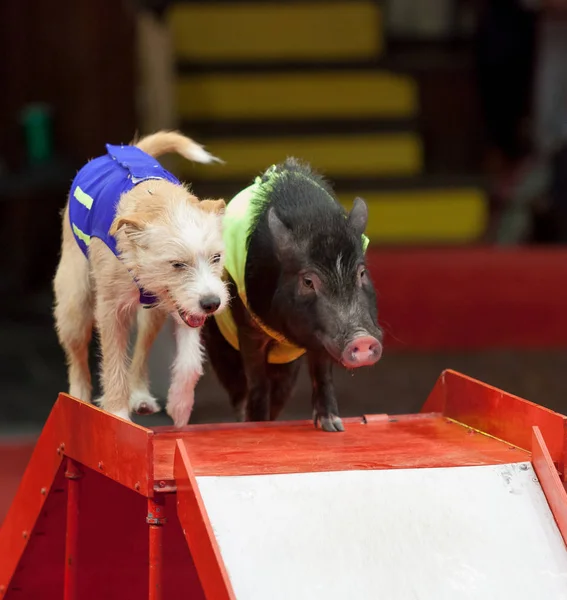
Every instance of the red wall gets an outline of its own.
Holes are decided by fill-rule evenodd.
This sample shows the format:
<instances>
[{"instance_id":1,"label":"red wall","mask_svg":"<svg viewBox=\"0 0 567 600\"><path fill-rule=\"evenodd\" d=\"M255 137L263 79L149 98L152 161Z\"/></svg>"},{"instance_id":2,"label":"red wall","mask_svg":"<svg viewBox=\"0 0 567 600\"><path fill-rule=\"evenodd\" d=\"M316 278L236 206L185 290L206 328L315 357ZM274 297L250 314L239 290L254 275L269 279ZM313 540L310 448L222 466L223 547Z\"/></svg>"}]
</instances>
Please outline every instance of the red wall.
<instances>
[{"instance_id":1,"label":"red wall","mask_svg":"<svg viewBox=\"0 0 567 600\"><path fill-rule=\"evenodd\" d=\"M369 251L368 262L379 296L380 319L385 330L387 347L416 350L464 350L498 348L540 348L567 347L567 249L499 249L483 248L465 249L383 250L374 248Z\"/></svg>"}]
</instances>

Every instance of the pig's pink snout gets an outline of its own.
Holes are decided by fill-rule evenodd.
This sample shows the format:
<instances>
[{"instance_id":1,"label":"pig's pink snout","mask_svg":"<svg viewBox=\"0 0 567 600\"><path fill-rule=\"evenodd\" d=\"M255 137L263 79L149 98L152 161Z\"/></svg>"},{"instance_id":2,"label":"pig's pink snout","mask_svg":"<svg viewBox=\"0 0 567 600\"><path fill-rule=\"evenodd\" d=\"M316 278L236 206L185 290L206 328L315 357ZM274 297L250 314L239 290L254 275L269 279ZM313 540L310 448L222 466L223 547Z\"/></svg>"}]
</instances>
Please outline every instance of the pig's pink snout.
<instances>
[{"instance_id":1,"label":"pig's pink snout","mask_svg":"<svg viewBox=\"0 0 567 600\"><path fill-rule=\"evenodd\" d=\"M342 362L346 368L356 368L364 366L369 366L375 364L380 358L382 354L382 345L377 339L371 336L360 336L349 342L342 354Z\"/></svg>"}]
</instances>

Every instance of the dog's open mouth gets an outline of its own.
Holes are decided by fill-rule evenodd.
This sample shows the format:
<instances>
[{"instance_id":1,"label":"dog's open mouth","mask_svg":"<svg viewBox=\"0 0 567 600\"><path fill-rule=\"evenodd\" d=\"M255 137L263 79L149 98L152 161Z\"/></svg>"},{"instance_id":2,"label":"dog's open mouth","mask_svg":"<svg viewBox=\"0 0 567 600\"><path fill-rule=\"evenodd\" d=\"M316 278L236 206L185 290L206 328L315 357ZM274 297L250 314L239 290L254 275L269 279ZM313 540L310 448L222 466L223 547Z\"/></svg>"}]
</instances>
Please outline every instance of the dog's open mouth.
<instances>
[{"instance_id":1,"label":"dog's open mouth","mask_svg":"<svg viewBox=\"0 0 567 600\"><path fill-rule=\"evenodd\" d=\"M206 315L197 315L191 314L185 311L179 310L178 313L183 321L190 327L195 328L202 327L206 319Z\"/></svg>"}]
</instances>

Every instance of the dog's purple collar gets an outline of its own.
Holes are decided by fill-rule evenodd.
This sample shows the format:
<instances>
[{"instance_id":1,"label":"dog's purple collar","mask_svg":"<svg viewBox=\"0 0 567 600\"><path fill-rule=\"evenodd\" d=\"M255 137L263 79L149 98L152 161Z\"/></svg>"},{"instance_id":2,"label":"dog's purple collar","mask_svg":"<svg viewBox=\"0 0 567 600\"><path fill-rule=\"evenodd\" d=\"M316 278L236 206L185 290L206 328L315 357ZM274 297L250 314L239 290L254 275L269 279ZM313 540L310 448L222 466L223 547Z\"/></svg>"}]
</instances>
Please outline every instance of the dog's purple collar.
<instances>
[{"instance_id":1,"label":"dog's purple collar","mask_svg":"<svg viewBox=\"0 0 567 600\"><path fill-rule=\"evenodd\" d=\"M135 283L139 289L139 301L143 308L148 309L152 308L158 304L158 298L155 296L146 292L139 283L136 278L132 275L133 279Z\"/></svg>"},{"instance_id":2,"label":"dog's purple collar","mask_svg":"<svg viewBox=\"0 0 567 600\"><path fill-rule=\"evenodd\" d=\"M143 308L148 309L153 308L158 303L158 299L154 296L146 293L143 289L140 288L140 292L139 301Z\"/></svg>"}]
</instances>

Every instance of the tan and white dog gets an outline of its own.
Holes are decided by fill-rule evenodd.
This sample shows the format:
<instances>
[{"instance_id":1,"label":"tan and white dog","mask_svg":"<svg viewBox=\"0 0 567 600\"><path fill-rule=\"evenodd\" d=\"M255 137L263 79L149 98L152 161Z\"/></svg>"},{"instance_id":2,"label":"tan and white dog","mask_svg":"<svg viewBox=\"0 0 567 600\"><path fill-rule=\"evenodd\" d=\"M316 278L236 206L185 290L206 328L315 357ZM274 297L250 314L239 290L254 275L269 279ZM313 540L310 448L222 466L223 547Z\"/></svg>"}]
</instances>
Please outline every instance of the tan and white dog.
<instances>
[{"instance_id":1,"label":"tan and white dog","mask_svg":"<svg viewBox=\"0 0 567 600\"><path fill-rule=\"evenodd\" d=\"M101 379L103 394L99 401L102 408L127 420L132 412L155 412L160 409L149 389L147 361L150 348L167 316L172 315L176 324L177 355L173 367L166 409L177 427L188 423L194 400L194 388L202 372L203 359L200 330L207 316L224 309L229 299L222 277L224 260L222 230L223 200L199 200L153 158L169 152L175 152L196 162L209 163L217 160L194 141L175 132L157 132L129 146L107 146L108 153L87 163L75 177L63 216L61 257L54 280L56 329L68 363L69 394L91 402L91 378L88 363L88 349L94 325L98 329L102 349ZM132 361L127 357L131 326L137 314L138 331Z\"/></svg>"}]
</instances>

